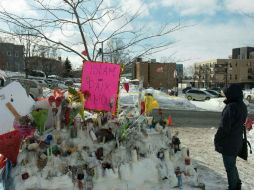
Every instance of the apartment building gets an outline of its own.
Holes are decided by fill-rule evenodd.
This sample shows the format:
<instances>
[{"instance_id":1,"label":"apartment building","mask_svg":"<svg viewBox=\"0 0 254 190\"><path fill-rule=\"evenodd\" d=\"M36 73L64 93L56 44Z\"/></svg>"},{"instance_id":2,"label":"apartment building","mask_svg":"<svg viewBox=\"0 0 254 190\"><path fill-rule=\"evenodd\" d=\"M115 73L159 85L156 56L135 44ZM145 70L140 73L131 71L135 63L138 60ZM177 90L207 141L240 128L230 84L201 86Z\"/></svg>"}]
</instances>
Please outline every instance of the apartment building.
<instances>
[{"instance_id":1,"label":"apartment building","mask_svg":"<svg viewBox=\"0 0 254 190\"><path fill-rule=\"evenodd\" d=\"M254 59L212 59L214 60L209 60L197 63L194 65L195 69L194 78L195 87L215 87L219 86L222 87L227 84L233 83L237 83L241 85L242 87L247 88L253 88L254 86Z\"/></svg>"},{"instance_id":2,"label":"apartment building","mask_svg":"<svg viewBox=\"0 0 254 190\"><path fill-rule=\"evenodd\" d=\"M240 48L236 48L232 49L232 59L254 59L254 47L242 47Z\"/></svg>"},{"instance_id":3,"label":"apartment building","mask_svg":"<svg viewBox=\"0 0 254 190\"><path fill-rule=\"evenodd\" d=\"M143 83L145 88L150 87L152 87L158 89L158 88L171 89L177 85L176 70L176 63L160 63L156 62L156 60L147 61L143 61L140 58L135 62L134 67L134 77L140 80L143 79L144 83Z\"/></svg>"},{"instance_id":4,"label":"apartment building","mask_svg":"<svg viewBox=\"0 0 254 190\"><path fill-rule=\"evenodd\" d=\"M232 58L228 59L217 59L209 60L197 63L194 64L195 73L194 74L194 81L195 87L217 87L217 86L221 87L227 84L234 83L240 84L244 88L248 89L254 87L254 47L242 47L240 48L236 48L232 49Z\"/></svg>"},{"instance_id":5,"label":"apartment building","mask_svg":"<svg viewBox=\"0 0 254 190\"><path fill-rule=\"evenodd\" d=\"M12 71L17 72L22 72L25 70L24 53L24 46L22 45L17 45L10 43L0 43L0 68L4 70Z\"/></svg>"}]
</instances>

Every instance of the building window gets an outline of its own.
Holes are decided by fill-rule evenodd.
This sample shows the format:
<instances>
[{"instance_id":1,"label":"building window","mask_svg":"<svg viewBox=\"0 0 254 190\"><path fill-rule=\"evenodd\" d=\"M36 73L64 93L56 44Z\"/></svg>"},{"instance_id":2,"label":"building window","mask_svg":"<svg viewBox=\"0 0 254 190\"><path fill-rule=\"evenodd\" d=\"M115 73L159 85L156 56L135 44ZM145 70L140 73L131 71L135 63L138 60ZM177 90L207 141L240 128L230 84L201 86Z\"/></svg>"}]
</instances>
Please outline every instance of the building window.
<instances>
[{"instance_id":1,"label":"building window","mask_svg":"<svg viewBox=\"0 0 254 190\"><path fill-rule=\"evenodd\" d=\"M232 79L232 75L230 73L230 78L229 76L230 80Z\"/></svg>"},{"instance_id":2,"label":"building window","mask_svg":"<svg viewBox=\"0 0 254 190\"><path fill-rule=\"evenodd\" d=\"M7 51L7 56L11 56L11 52L9 51Z\"/></svg>"},{"instance_id":3,"label":"building window","mask_svg":"<svg viewBox=\"0 0 254 190\"><path fill-rule=\"evenodd\" d=\"M19 56L18 52L15 52L15 57L18 57Z\"/></svg>"},{"instance_id":4,"label":"building window","mask_svg":"<svg viewBox=\"0 0 254 190\"><path fill-rule=\"evenodd\" d=\"M235 80L237 80L237 75L235 75Z\"/></svg>"},{"instance_id":5,"label":"building window","mask_svg":"<svg viewBox=\"0 0 254 190\"><path fill-rule=\"evenodd\" d=\"M237 61L235 64L236 68L237 66Z\"/></svg>"},{"instance_id":6,"label":"building window","mask_svg":"<svg viewBox=\"0 0 254 190\"><path fill-rule=\"evenodd\" d=\"M232 64L230 62L230 67L232 67Z\"/></svg>"}]
</instances>

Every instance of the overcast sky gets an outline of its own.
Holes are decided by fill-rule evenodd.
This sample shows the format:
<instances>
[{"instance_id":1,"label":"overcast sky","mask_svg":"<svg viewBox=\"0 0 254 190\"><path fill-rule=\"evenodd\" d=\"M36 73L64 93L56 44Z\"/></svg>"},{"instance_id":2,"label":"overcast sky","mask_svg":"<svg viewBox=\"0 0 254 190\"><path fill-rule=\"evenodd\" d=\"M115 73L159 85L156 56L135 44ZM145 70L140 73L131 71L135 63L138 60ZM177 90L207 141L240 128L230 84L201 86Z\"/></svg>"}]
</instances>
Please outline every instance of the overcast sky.
<instances>
[{"instance_id":1,"label":"overcast sky","mask_svg":"<svg viewBox=\"0 0 254 190\"><path fill-rule=\"evenodd\" d=\"M158 53L150 58L156 58L159 62L162 57L167 57L171 56L172 59L177 61L186 65L196 62L216 58L226 58L231 54L232 48L246 46L254 46L254 4L253 0L117 0L131 13L133 13L142 6L142 13L139 19L139 22L148 23L155 27L164 23L175 23L180 22L182 26L190 26L172 34L167 40L175 41L171 48L165 51ZM30 5L29 7L30 0L1 0L0 5L9 11L19 14L36 15L37 13L31 10ZM82 64L78 56L72 55L68 55L74 66L77 67ZM58 31L54 31L55 35L61 38ZM105 2L109 4L115 0L105 0ZM253 18L246 16L248 15L253 15ZM62 53L63 58L67 54Z\"/></svg>"}]
</instances>

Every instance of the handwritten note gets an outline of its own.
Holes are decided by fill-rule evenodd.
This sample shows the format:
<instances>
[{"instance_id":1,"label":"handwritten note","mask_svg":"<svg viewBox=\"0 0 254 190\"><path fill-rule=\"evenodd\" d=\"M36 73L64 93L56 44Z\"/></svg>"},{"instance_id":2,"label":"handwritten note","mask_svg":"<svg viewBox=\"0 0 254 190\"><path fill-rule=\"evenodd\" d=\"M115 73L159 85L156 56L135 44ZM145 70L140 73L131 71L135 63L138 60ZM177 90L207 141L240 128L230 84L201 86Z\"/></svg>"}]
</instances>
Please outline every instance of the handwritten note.
<instances>
[{"instance_id":1,"label":"handwritten note","mask_svg":"<svg viewBox=\"0 0 254 190\"><path fill-rule=\"evenodd\" d=\"M90 97L86 100L85 104L85 108L87 109L101 111L110 111L114 114L116 112L117 104L118 93L120 73L120 65L108 63L96 62L86 61L83 66L82 81L81 90L90 92Z\"/></svg>"}]
</instances>

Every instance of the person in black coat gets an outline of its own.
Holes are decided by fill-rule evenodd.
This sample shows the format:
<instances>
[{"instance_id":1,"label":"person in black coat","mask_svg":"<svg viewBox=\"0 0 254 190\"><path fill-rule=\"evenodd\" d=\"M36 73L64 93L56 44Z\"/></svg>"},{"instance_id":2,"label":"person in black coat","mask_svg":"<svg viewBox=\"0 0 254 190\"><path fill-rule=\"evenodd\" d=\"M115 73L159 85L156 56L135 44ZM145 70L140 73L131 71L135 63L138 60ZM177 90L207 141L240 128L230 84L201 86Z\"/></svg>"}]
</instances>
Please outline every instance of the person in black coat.
<instances>
[{"instance_id":1,"label":"person in black coat","mask_svg":"<svg viewBox=\"0 0 254 190\"><path fill-rule=\"evenodd\" d=\"M214 139L215 149L218 152L222 154L224 164L227 174L229 190L241 190L241 181L239 177L238 172L236 165L236 158L238 154L241 149L243 142L242 143L243 135L243 126L245 122L247 115L247 108L243 101L243 94L242 90L240 86L236 84L233 84L223 90L224 94L226 98L224 101L226 105L222 113L220 124Z\"/></svg>"}]
</instances>

